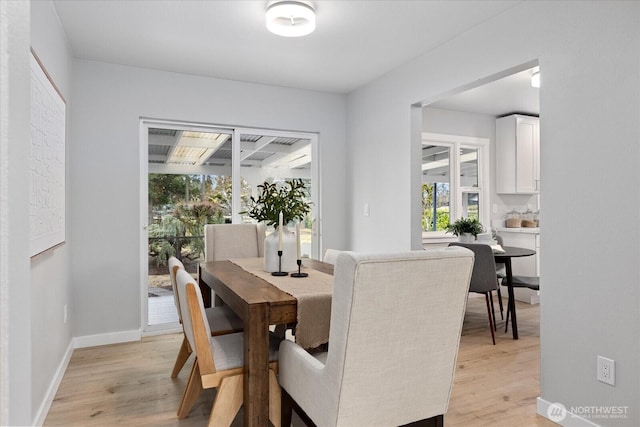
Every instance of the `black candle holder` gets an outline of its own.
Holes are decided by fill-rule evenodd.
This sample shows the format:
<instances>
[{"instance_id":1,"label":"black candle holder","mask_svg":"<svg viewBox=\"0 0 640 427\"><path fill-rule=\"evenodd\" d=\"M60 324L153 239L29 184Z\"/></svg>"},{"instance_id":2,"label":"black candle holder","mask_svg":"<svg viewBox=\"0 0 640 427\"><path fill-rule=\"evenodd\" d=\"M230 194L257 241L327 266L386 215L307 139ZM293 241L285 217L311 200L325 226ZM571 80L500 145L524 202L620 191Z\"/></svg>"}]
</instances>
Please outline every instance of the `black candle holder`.
<instances>
[{"instance_id":1,"label":"black candle holder","mask_svg":"<svg viewBox=\"0 0 640 427\"><path fill-rule=\"evenodd\" d=\"M282 272L282 266L281 268L282 260L282 256L283 252L282 250L278 250L277 252L278 256L278 270L279 271L270 273L274 276L286 276L289 274L286 272Z\"/></svg>"},{"instance_id":2,"label":"black candle holder","mask_svg":"<svg viewBox=\"0 0 640 427\"><path fill-rule=\"evenodd\" d=\"M301 272L302 259L298 259L297 262L298 268L298 272L296 273L291 273L291 277L308 277L308 273L305 273Z\"/></svg>"}]
</instances>

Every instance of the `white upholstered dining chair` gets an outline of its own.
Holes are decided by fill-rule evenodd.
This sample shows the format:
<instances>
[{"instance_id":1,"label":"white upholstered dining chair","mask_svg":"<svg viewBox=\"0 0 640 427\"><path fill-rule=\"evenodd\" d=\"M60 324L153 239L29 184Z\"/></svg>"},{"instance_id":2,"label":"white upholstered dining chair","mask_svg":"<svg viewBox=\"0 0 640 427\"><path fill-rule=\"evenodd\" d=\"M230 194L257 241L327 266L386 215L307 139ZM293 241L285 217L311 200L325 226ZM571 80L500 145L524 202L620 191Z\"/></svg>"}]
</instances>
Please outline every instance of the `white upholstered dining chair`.
<instances>
[{"instance_id":1,"label":"white upholstered dining chair","mask_svg":"<svg viewBox=\"0 0 640 427\"><path fill-rule=\"evenodd\" d=\"M335 267L328 353L311 355L292 341L283 341L279 347L280 381L282 389L282 426L289 426L292 406L319 427L332 426L398 426L426 419L441 420L448 406L474 257L473 253L465 248L453 247L433 250L371 255L344 252L339 255ZM411 325L402 333L390 325Z\"/></svg>"},{"instance_id":2,"label":"white upholstered dining chair","mask_svg":"<svg viewBox=\"0 0 640 427\"><path fill-rule=\"evenodd\" d=\"M212 407L208 425L212 427L225 427L230 426L242 405L243 399L244 349L244 334L240 333L212 336L205 310L200 289L193 278L184 270L177 270L176 281L179 295L185 333L190 346L195 349L196 357L177 414L179 419L186 418L203 389L216 388L216 394ZM276 377L278 367L277 363L278 341L272 339L270 343L269 356L269 419L276 426L280 425L280 390Z\"/></svg>"},{"instance_id":3,"label":"white upholstered dining chair","mask_svg":"<svg viewBox=\"0 0 640 427\"><path fill-rule=\"evenodd\" d=\"M208 224L204 226L204 237L205 261L215 261L239 258L251 258L264 256L264 250L265 228L264 224Z\"/></svg>"},{"instance_id":4,"label":"white upholstered dining chair","mask_svg":"<svg viewBox=\"0 0 640 427\"><path fill-rule=\"evenodd\" d=\"M327 248L329 249L325 249L323 256L323 262L330 264L335 265L338 255L342 252L340 251L335 249Z\"/></svg>"},{"instance_id":5,"label":"white upholstered dining chair","mask_svg":"<svg viewBox=\"0 0 640 427\"><path fill-rule=\"evenodd\" d=\"M243 331L243 322L229 307L225 306L205 308L206 318L213 336ZM183 263L175 257L170 257L168 261L169 267L169 271L173 293L175 303L179 320L184 330L183 316L176 281L176 275L179 270L185 270ZM172 371L171 378L176 378L192 352L192 348L189 343L185 332L183 340Z\"/></svg>"},{"instance_id":6,"label":"white upholstered dining chair","mask_svg":"<svg viewBox=\"0 0 640 427\"><path fill-rule=\"evenodd\" d=\"M204 227L204 249L206 262L234 259L264 257L265 225L261 223L257 224L250 224L206 224ZM211 296L214 306L218 306L223 305L222 301L212 291Z\"/></svg>"}]
</instances>

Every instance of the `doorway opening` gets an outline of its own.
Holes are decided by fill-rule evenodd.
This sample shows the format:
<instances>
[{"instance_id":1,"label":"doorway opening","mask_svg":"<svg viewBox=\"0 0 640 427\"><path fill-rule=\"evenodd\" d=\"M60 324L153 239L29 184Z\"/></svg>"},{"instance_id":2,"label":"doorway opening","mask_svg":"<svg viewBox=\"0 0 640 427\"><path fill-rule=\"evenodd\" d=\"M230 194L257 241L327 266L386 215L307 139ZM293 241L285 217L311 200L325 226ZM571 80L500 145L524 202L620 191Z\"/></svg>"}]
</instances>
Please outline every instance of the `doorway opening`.
<instances>
[{"instance_id":1,"label":"doorway opening","mask_svg":"<svg viewBox=\"0 0 640 427\"><path fill-rule=\"evenodd\" d=\"M497 194L496 189L496 170L507 165L496 165L496 119L513 114L529 116L538 118L540 114L539 88L532 86L532 75L540 76L538 62L534 60L452 90L421 103L420 128L421 133L453 135L457 135L467 139L483 139L491 141L488 151L490 153L485 162L488 170L482 186L484 190L488 192L480 219L487 229L494 229L498 227L506 212L513 207L526 211L530 204L532 212L540 209L539 190L528 194ZM466 216L464 212L452 212L456 218L445 218L438 209L444 209L429 200L422 200L423 207L420 219L423 223L419 230L415 225L414 230L421 233L423 244L429 243L429 238L442 237L442 230L446 225L445 220L454 221L459 217ZM438 170L431 165L439 165L440 158L434 156L431 151L436 152L436 148L417 140L413 144L419 145L422 156L421 180L417 180L416 189L437 184L440 191L448 182L446 173L437 174ZM482 187L477 181L471 181L471 184L465 184L469 191ZM462 146L453 155L462 158L466 155ZM468 173L461 169L460 181L468 180ZM442 225L432 218L442 217ZM447 200L440 197L439 203Z\"/></svg>"}]
</instances>

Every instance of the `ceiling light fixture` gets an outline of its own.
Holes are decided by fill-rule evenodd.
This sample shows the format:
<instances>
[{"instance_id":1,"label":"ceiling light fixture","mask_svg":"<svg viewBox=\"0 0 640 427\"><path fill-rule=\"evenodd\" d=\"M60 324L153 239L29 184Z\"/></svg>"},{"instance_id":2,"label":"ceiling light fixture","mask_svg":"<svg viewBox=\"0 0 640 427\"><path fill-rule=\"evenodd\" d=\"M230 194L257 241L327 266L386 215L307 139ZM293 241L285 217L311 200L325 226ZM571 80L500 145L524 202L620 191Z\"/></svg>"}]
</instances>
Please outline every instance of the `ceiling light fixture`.
<instances>
[{"instance_id":1,"label":"ceiling light fixture","mask_svg":"<svg viewBox=\"0 0 640 427\"><path fill-rule=\"evenodd\" d=\"M267 9L266 18L266 25L268 30L277 35L288 37L298 37L307 35L315 30L315 13L313 8L308 4L298 1L282 1L271 4Z\"/></svg>"},{"instance_id":2,"label":"ceiling light fixture","mask_svg":"<svg viewBox=\"0 0 640 427\"><path fill-rule=\"evenodd\" d=\"M540 88L540 73L536 71L531 76L531 86L535 88Z\"/></svg>"}]
</instances>

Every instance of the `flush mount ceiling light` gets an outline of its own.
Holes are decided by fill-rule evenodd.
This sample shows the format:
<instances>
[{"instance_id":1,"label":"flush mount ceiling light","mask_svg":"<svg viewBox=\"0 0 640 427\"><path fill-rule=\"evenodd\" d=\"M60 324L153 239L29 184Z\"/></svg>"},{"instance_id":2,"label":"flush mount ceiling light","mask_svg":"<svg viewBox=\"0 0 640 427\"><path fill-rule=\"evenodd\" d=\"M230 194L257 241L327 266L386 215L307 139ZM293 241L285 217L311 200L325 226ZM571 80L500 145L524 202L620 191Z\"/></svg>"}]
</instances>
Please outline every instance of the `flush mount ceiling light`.
<instances>
[{"instance_id":1,"label":"flush mount ceiling light","mask_svg":"<svg viewBox=\"0 0 640 427\"><path fill-rule=\"evenodd\" d=\"M540 73L537 71L531 75L531 86L535 88L540 88Z\"/></svg>"},{"instance_id":2,"label":"flush mount ceiling light","mask_svg":"<svg viewBox=\"0 0 640 427\"><path fill-rule=\"evenodd\" d=\"M298 1L282 1L271 4L268 8L266 15L266 25L268 30L277 35L288 37L298 37L307 35L315 30L315 13L313 8L308 4Z\"/></svg>"}]
</instances>

